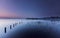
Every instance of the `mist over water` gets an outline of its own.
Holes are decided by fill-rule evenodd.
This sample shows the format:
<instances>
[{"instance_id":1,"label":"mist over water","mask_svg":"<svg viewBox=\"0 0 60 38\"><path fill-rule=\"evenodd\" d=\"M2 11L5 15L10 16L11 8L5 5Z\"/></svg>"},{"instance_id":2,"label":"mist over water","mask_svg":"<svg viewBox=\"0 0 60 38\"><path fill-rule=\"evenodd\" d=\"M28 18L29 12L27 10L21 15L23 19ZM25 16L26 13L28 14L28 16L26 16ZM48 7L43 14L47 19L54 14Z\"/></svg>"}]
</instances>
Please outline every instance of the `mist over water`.
<instances>
[{"instance_id":1,"label":"mist over water","mask_svg":"<svg viewBox=\"0 0 60 38\"><path fill-rule=\"evenodd\" d=\"M59 29L60 29L60 21L50 21L50 20L26 20L26 19L0 19L0 36L1 38L59 38L60 37L59 35L60 35L60 30ZM6 29L7 31L6 33L4 31L5 26L8 29ZM16 26L13 27L13 24L16 24ZM10 28L10 25L11 25L11 28ZM16 23L17 23L17 24Z\"/></svg>"}]
</instances>

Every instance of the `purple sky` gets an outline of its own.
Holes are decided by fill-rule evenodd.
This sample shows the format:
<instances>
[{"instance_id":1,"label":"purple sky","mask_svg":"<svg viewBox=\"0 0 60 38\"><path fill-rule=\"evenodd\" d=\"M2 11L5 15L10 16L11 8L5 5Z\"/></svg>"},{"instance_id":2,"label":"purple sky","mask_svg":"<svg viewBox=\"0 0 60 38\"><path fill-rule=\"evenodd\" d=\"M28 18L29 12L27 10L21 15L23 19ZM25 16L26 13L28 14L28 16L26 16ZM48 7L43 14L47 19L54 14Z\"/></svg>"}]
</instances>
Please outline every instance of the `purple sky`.
<instances>
[{"instance_id":1,"label":"purple sky","mask_svg":"<svg viewBox=\"0 0 60 38\"><path fill-rule=\"evenodd\" d=\"M0 17L25 17L23 18L30 17L39 17L52 16L60 16L60 0L0 0Z\"/></svg>"}]
</instances>

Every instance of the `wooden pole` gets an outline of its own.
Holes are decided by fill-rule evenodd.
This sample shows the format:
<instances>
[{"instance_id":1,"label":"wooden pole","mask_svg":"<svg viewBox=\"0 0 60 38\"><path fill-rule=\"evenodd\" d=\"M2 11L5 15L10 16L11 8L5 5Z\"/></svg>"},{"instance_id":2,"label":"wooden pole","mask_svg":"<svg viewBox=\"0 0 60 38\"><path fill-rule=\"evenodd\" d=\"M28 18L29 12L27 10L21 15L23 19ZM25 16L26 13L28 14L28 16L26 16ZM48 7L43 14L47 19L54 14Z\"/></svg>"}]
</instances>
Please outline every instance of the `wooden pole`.
<instances>
[{"instance_id":1,"label":"wooden pole","mask_svg":"<svg viewBox=\"0 0 60 38\"><path fill-rule=\"evenodd\" d=\"M10 29L12 29L12 25L10 25Z\"/></svg>"},{"instance_id":2,"label":"wooden pole","mask_svg":"<svg viewBox=\"0 0 60 38\"><path fill-rule=\"evenodd\" d=\"M13 27L15 27L15 24L13 24Z\"/></svg>"},{"instance_id":3,"label":"wooden pole","mask_svg":"<svg viewBox=\"0 0 60 38\"><path fill-rule=\"evenodd\" d=\"M7 32L6 28L7 29L5 26L4 30L5 34Z\"/></svg>"}]
</instances>

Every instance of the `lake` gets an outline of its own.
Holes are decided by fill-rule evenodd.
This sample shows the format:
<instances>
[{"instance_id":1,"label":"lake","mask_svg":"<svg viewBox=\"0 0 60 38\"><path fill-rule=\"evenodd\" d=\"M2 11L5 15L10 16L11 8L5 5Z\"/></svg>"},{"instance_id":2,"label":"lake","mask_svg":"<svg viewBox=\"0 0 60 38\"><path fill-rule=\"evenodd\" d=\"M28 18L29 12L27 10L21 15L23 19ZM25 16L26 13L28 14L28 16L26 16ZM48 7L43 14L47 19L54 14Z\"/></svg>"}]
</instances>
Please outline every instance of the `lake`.
<instances>
[{"instance_id":1,"label":"lake","mask_svg":"<svg viewBox=\"0 0 60 38\"><path fill-rule=\"evenodd\" d=\"M55 34L56 32L56 36L59 37L60 33L60 21L56 21L44 20L33 20L21 19L0 19L0 36L1 38L8 37L10 35L15 33L19 30L26 29L24 30L34 28L38 28L42 30L46 30L47 29L48 30L52 30ZM6 29L6 34L5 31L5 27ZM44 29L45 27L46 29Z\"/></svg>"}]
</instances>

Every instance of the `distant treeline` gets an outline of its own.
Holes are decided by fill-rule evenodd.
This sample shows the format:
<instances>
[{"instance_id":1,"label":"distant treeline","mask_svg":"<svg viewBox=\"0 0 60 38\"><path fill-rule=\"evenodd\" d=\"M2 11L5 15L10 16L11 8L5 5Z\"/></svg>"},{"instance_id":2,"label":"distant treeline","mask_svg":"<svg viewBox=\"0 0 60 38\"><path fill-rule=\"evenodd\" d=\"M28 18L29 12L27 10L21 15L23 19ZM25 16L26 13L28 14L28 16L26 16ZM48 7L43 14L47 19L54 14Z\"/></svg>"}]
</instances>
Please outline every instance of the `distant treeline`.
<instances>
[{"instance_id":1,"label":"distant treeline","mask_svg":"<svg viewBox=\"0 0 60 38\"><path fill-rule=\"evenodd\" d=\"M36 20L55 20L60 19L60 17L44 17L42 18L27 18L25 19Z\"/></svg>"}]
</instances>

